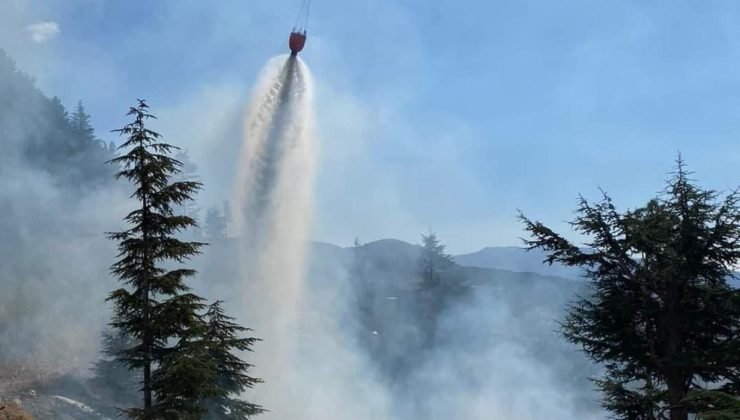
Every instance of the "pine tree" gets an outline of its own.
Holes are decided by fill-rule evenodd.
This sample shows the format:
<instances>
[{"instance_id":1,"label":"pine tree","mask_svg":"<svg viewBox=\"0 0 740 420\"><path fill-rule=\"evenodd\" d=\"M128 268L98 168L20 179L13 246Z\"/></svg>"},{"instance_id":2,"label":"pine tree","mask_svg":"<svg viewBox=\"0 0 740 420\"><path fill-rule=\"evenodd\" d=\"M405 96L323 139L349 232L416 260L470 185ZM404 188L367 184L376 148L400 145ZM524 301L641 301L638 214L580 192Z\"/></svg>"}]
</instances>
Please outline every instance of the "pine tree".
<instances>
[{"instance_id":1,"label":"pine tree","mask_svg":"<svg viewBox=\"0 0 740 420\"><path fill-rule=\"evenodd\" d=\"M218 208L211 207L207 210L204 225L204 232L207 238L215 239L216 238L225 238L226 234L226 221L224 215L220 212Z\"/></svg>"},{"instance_id":2,"label":"pine tree","mask_svg":"<svg viewBox=\"0 0 740 420\"><path fill-rule=\"evenodd\" d=\"M445 246L440 243L435 233L431 232L427 235L422 235L422 246L421 255L419 261L419 273L422 289L435 289L440 287L442 283L444 273L454 267L454 262L451 256L445 253Z\"/></svg>"},{"instance_id":3,"label":"pine tree","mask_svg":"<svg viewBox=\"0 0 740 420\"><path fill-rule=\"evenodd\" d=\"M175 179L177 181L183 181L200 182L200 177L198 174L198 167L191 159L189 153L186 151L178 151L175 156L175 158L182 163L180 172ZM200 236L197 224L199 220L201 209L195 200L189 200L175 207L174 213L190 217L197 223L188 230L191 235Z\"/></svg>"},{"instance_id":4,"label":"pine tree","mask_svg":"<svg viewBox=\"0 0 740 420\"><path fill-rule=\"evenodd\" d=\"M379 333L380 328L375 311L378 298L378 285L369 280L368 272L368 261L367 252L359 240L359 238L356 238L351 249L352 257L348 269L348 274L350 282L353 288L354 305L357 309L358 315L358 327L361 339L367 344L376 342L375 335Z\"/></svg>"},{"instance_id":5,"label":"pine tree","mask_svg":"<svg viewBox=\"0 0 740 420\"><path fill-rule=\"evenodd\" d=\"M215 372L210 390L212 394L201 402L201 406L207 413L203 419L218 420L234 420L249 419L265 410L258 405L244 401L238 398L246 389L251 388L263 380L248 376L248 370L253 366L240 359L236 352L251 351L252 346L260 339L249 337L241 337L242 334L252 330L240 326L233 322L234 319L226 315L221 306L222 302L216 301L208 309L205 315L206 323L205 341L209 358L215 363Z\"/></svg>"},{"instance_id":6,"label":"pine tree","mask_svg":"<svg viewBox=\"0 0 740 420\"><path fill-rule=\"evenodd\" d=\"M141 383L142 379L140 370L131 370L117 358L120 352L136 345L136 341L131 337L119 332L107 331L103 335L103 356L95 364L93 370L94 375L91 380L94 391L99 401L98 406L109 416L115 416L121 407L133 405L139 400Z\"/></svg>"},{"instance_id":7,"label":"pine tree","mask_svg":"<svg viewBox=\"0 0 740 420\"><path fill-rule=\"evenodd\" d=\"M738 383L740 364L740 308L737 291L728 284L732 268L740 262L740 196L736 190L722 198L716 192L700 188L690 180L683 161L679 157L677 172L672 176L664 193L637 210L620 213L606 194L601 202L594 205L581 198L576 219L572 223L576 232L590 238L585 251L540 223L520 216L533 239L526 241L530 249L539 248L550 253L546 261L584 268L593 290L591 295L578 298L569 308L561 329L566 339L581 346L592 359L606 368L606 374L595 381L604 397L603 405L622 419L657 419L686 420L690 412L687 396L693 390L712 389L724 384Z\"/></svg>"},{"instance_id":8,"label":"pine tree","mask_svg":"<svg viewBox=\"0 0 740 420\"><path fill-rule=\"evenodd\" d=\"M119 256L111 269L124 286L112 292L107 299L115 304L112 326L135 340L136 344L120 352L118 359L132 369L142 371L143 408L133 408L126 411L130 417L139 419L172 418L173 410L184 409L176 414L181 419L190 415L188 402L183 399L190 397L189 390L182 390L186 397L176 396L184 384L172 382L171 378L198 376L203 360L178 357L184 351L190 351L189 342L203 322L197 314L204 306L201 298L191 293L183 280L194 275L194 270L183 268L167 269L164 264L182 263L198 253L203 243L182 241L176 238L177 233L194 225L194 220L187 216L173 214L173 207L188 201L200 187L200 183L193 181L170 182L178 174L182 163L169 156L177 147L159 141L160 135L144 126L147 119L153 118L145 101L139 100L138 106L130 108L128 115L133 117L133 121L116 131L127 138L119 148L128 152L110 161L122 169L115 176L129 180L136 187L133 196L139 205L123 219L130 225L129 229L108 234L109 238L118 242ZM197 373L183 373L190 368Z\"/></svg>"},{"instance_id":9,"label":"pine tree","mask_svg":"<svg viewBox=\"0 0 740 420\"><path fill-rule=\"evenodd\" d=\"M82 141L90 143L100 143L95 139L94 130L90 121L90 115L86 113L83 105L81 101L79 101L76 110L69 117L69 122L74 132Z\"/></svg>"},{"instance_id":10,"label":"pine tree","mask_svg":"<svg viewBox=\"0 0 740 420\"><path fill-rule=\"evenodd\" d=\"M367 266L365 251L358 238L356 238L351 249L352 251L352 258L348 273L355 292L354 295L360 315L360 319L364 334L371 329L372 325L373 309L375 298L375 288L368 280L366 272Z\"/></svg>"},{"instance_id":11,"label":"pine tree","mask_svg":"<svg viewBox=\"0 0 740 420\"><path fill-rule=\"evenodd\" d=\"M224 223L224 237L228 237L229 233L229 226L232 221L232 212L230 202L224 199L222 207L222 211Z\"/></svg>"},{"instance_id":12,"label":"pine tree","mask_svg":"<svg viewBox=\"0 0 740 420\"><path fill-rule=\"evenodd\" d=\"M56 96L53 96L46 105L48 114L48 118L52 126L56 128L59 132L68 128L68 113L65 108L60 98Z\"/></svg>"},{"instance_id":13,"label":"pine tree","mask_svg":"<svg viewBox=\"0 0 740 420\"><path fill-rule=\"evenodd\" d=\"M430 345L435 340L438 318L452 293L454 284L456 280L452 270L456 266L451 256L445 253L445 247L438 239L435 233L431 232L427 235L422 235L422 248L418 263L419 289L419 321L426 345Z\"/></svg>"},{"instance_id":14,"label":"pine tree","mask_svg":"<svg viewBox=\"0 0 740 420\"><path fill-rule=\"evenodd\" d=\"M735 420L740 419L740 397L732 395L728 393L719 391L692 391L689 395L687 401L690 407L697 413L696 420Z\"/></svg>"},{"instance_id":15,"label":"pine tree","mask_svg":"<svg viewBox=\"0 0 740 420\"><path fill-rule=\"evenodd\" d=\"M203 338L206 332L206 326L203 320L197 313L203 306L198 299L192 299L185 305L190 307L182 312L188 327L179 336L176 345L164 351L158 362L158 368L153 374L152 380L153 388L156 392L156 400L153 408L154 418L161 419L184 420L200 420L206 412L199 403L203 398L217 393L214 380L217 364L215 359L209 355L207 342Z\"/></svg>"}]
</instances>

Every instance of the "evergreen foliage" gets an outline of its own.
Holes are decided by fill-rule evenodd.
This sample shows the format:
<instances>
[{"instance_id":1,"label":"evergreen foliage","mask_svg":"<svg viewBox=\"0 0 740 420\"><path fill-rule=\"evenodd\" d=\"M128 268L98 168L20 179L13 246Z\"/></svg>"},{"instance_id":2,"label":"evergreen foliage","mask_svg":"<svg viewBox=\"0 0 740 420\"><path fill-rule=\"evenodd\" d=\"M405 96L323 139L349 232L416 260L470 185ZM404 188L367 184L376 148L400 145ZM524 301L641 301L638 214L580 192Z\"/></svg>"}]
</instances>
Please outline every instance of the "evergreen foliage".
<instances>
[{"instance_id":1,"label":"evergreen foliage","mask_svg":"<svg viewBox=\"0 0 740 420\"><path fill-rule=\"evenodd\" d=\"M228 237L229 233L229 227L232 221L232 210L229 201L224 200L222 204L222 212L224 223L224 237Z\"/></svg>"},{"instance_id":2,"label":"evergreen foliage","mask_svg":"<svg viewBox=\"0 0 740 420\"><path fill-rule=\"evenodd\" d=\"M204 340L208 358L214 364L212 381L209 394L200 404L206 412L204 419L215 420L232 420L249 419L256 415L265 411L262 407L242 400L238 398L244 391L263 381L248 375L248 370L253 366L240 359L238 352L250 351L258 339L253 337L241 337L243 333L252 331L235 323L233 318L226 315L222 307L222 302L216 300L208 309L205 315L206 325Z\"/></svg>"},{"instance_id":3,"label":"evergreen foliage","mask_svg":"<svg viewBox=\"0 0 740 420\"><path fill-rule=\"evenodd\" d=\"M69 123L73 131L81 138L90 143L99 142L95 137L93 128L90 121L90 116L86 113L82 103L80 100L75 111L69 118Z\"/></svg>"},{"instance_id":4,"label":"evergreen foliage","mask_svg":"<svg viewBox=\"0 0 740 420\"><path fill-rule=\"evenodd\" d=\"M422 289L432 289L440 287L442 284L444 275L455 265L451 255L445 253L445 247L438 239L435 233L431 232L427 235L422 235L422 248L419 260L419 275Z\"/></svg>"},{"instance_id":5,"label":"evergreen foliage","mask_svg":"<svg viewBox=\"0 0 740 420\"><path fill-rule=\"evenodd\" d=\"M173 179L176 181L185 181L200 182L200 177L198 174L198 166L192 161L188 152L184 150L178 150L175 155L175 159L182 163L179 174ZM197 223L186 230L193 237L200 237L199 222L201 209L195 200L188 200L174 207L174 214L187 216L191 218Z\"/></svg>"},{"instance_id":6,"label":"evergreen foliage","mask_svg":"<svg viewBox=\"0 0 740 420\"><path fill-rule=\"evenodd\" d=\"M152 376L152 387L157 395L153 406L154 418L161 419L201 419L206 412L199 404L200 399L215 392L213 388L216 362L209 356L207 342L202 339L205 332L205 326L199 312L205 307L197 297L190 295L181 297L175 305L181 308L177 310L182 318L181 322L187 326L179 336L175 345L165 350L158 361L158 365Z\"/></svg>"},{"instance_id":7,"label":"evergreen foliage","mask_svg":"<svg viewBox=\"0 0 740 420\"><path fill-rule=\"evenodd\" d=\"M93 370L94 375L91 381L96 397L100 401L99 405L104 413L109 416L115 416L122 407L131 406L135 404L140 400L141 384L142 379L140 370L131 370L117 358L121 351L135 346L136 342L131 337L119 332L105 331L103 335L103 356L95 364Z\"/></svg>"},{"instance_id":8,"label":"evergreen foliage","mask_svg":"<svg viewBox=\"0 0 740 420\"><path fill-rule=\"evenodd\" d=\"M419 304L418 313L420 318L419 323L423 335L424 345L431 346L436 337L436 332L438 319L449 299L459 292L462 280L458 275L454 261L451 255L445 253L445 246L440 242L435 233L431 232L427 235L422 235L422 244L418 264L419 289L418 300Z\"/></svg>"},{"instance_id":9,"label":"evergreen foliage","mask_svg":"<svg viewBox=\"0 0 740 420\"><path fill-rule=\"evenodd\" d=\"M165 418L185 418L198 415L199 411L193 404L208 369L207 362L198 357L202 352L194 342L202 323L198 313L204 306L203 299L193 294L185 283L185 279L194 275L194 270L183 268L165 269L165 264L181 264L198 253L204 243L183 241L176 238L177 233L196 224L190 216L174 214L173 207L187 202L200 187L200 183L193 181L170 182L172 178L178 175L182 164L169 155L178 148L159 141L160 135L144 125L152 117L144 100L139 100L138 106L130 108L129 114L134 120L117 131L127 139L119 148L126 153L110 161L121 168L115 177L127 179L136 187L132 196L139 205L123 219L131 226L127 230L108 234L110 239L118 242L119 257L111 269L113 274L123 283L123 287L110 293L108 300L114 303L113 326L135 340L136 344L119 352L118 359L131 369L143 371L143 408L130 408L125 412L132 418L144 419ZM182 379L194 380L186 385Z\"/></svg>"},{"instance_id":10,"label":"evergreen foliage","mask_svg":"<svg viewBox=\"0 0 740 420\"><path fill-rule=\"evenodd\" d=\"M596 205L581 198L575 220L571 223L576 232L589 238L587 250L583 250L541 223L520 216L532 238L526 242L529 248L539 248L549 252L547 263L557 262L584 268L592 288L592 295L579 297L569 308L561 329L566 339L581 346L591 359L604 366L606 374L595 381L604 396L603 405L621 419L657 419L686 420L691 410L686 398L692 390L714 389L722 385L737 383L740 366L738 343L740 336L740 308L737 291L727 283L740 259L740 196L736 190L722 197L714 191L702 189L690 179L684 163L679 157L676 171L672 176L664 193L637 210L620 213L607 195Z\"/></svg>"},{"instance_id":11,"label":"evergreen foliage","mask_svg":"<svg viewBox=\"0 0 740 420\"><path fill-rule=\"evenodd\" d=\"M204 232L207 238L217 239L218 238L226 238L226 219L223 213L217 207L211 207L207 209L204 225Z\"/></svg>"},{"instance_id":12,"label":"evergreen foliage","mask_svg":"<svg viewBox=\"0 0 740 420\"><path fill-rule=\"evenodd\" d=\"M358 238L356 238L351 249L352 253L352 257L349 268L349 275L351 283L354 287L353 294L355 301L355 305L358 309L361 337L367 338L369 332L378 330L377 321L375 311L375 304L377 297L377 286L370 281L366 273L368 269L365 252Z\"/></svg>"},{"instance_id":13,"label":"evergreen foliage","mask_svg":"<svg viewBox=\"0 0 740 420\"><path fill-rule=\"evenodd\" d=\"M692 391L689 395L687 402L693 410L698 413L696 420L736 420L740 419L740 398L721 391Z\"/></svg>"}]
</instances>

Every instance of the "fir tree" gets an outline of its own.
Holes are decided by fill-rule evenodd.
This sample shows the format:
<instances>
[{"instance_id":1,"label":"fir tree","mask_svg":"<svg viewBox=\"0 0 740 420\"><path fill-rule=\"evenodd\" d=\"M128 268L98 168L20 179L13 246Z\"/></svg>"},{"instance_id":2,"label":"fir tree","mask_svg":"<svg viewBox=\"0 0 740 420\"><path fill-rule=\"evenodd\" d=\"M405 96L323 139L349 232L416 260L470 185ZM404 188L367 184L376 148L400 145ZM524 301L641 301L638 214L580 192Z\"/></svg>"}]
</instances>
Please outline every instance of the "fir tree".
<instances>
[{"instance_id":1,"label":"fir tree","mask_svg":"<svg viewBox=\"0 0 740 420\"><path fill-rule=\"evenodd\" d=\"M669 181L665 193L636 210L620 213L606 194L601 202L594 205L581 198L576 219L572 224L577 233L590 238L585 251L540 223L520 216L533 239L526 241L529 248L539 248L549 252L547 263L557 262L585 269L593 291L591 295L578 298L570 307L562 326L564 338L581 346L592 359L606 368L606 374L595 381L603 394L605 407L623 419L657 419L686 420L691 412L687 397L692 390L710 389L737 382L740 365L738 342L740 335L740 308L737 304L738 291L727 284L732 268L740 262L740 195L735 191L721 198L716 192L702 189L692 182L680 157L677 171Z\"/></svg>"},{"instance_id":2,"label":"fir tree","mask_svg":"<svg viewBox=\"0 0 740 420\"><path fill-rule=\"evenodd\" d=\"M174 214L173 207L190 200L201 184L194 181L171 182L179 173L182 163L169 156L177 147L159 141L160 135L144 126L146 121L152 117L144 100L139 100L138 106L130 108L128 115L133 117L133 121L116 131L127 138L119 148L126 153L110 161L122 169L115 176L129 180L136 187L132 196L139 205L123 219L131 226L126 230L109 234L109 238L118 242L119 256L111 269L124 286L112 292L107 299L114 304L113 326L135 340L135 344L119 353L118 359L132 369L142 371L143 408L133 408L126 411L129 416L140 419L171 418L178 409L177 418L183 418L192 414L190 405L183 400L193 396L190 389L181 389L185 384L173 381L172 378L199 377L204 360L180 357L185 351L195 354L189 343L202 324L197 312L204 307L201 298L191 293L184 281L195 274L194 270L183 268L166 269L164 264L182 263L198 253L202 243L180 241L175 234L196 224L191 217ZM184 373L188 368L195 372Z\"/></svg>"},{"instance_id":3,"label":"fir tree","mask_svg":"<svg viewBox=\"0 0 740 420\"><path fill-rule=\"evenodd\" d=\"M369 265L367 251L360 242L356 237L351 248L352 256L348 269L348 274L353 290L354 305L358 311L358 325L355 327L359 330L361 340L372 348L377 342L376 336L381 328L375 312L375 308L378 303L378 284L371 281L368 275Z\"/></svg>"},{"instance_id":4,"label":"fir tree","mask_svg":"<svg viewBox=\"0 0 740 420\"><path fill-rule=\"evenodd\" d=\"M422 235L422 246L421 255L419 259L419 275L422 289L434 289L440 287L442 283L444 273L454 267L454 262L451 256L445 253L445 247L438 239L435 233L431 232L427 235Z\"/></svg>"},{"instance_id":5,"label":"fir tree","mask_svg":"<svg viewBox=\"0 0 740 420\"><path fill-rule=\"evenodd\" d=\"M719 391L692 391L689 395L687 402L692 409L697 413L696 420L735 420L740 419L740 397Z\"/></svg>"},{"instance_id":6,"label":"fir tree","mask_svg":"<svg viewBox=\"0 0 740 420\"><path fill-rule=\"evenodd\" d=\"M356 238L351 249L352 253L352 258L348 273L350 277L351 283L354 287L354 296L356 300L356 304L359 310L360 322L362 329L363 337L370 331L374 331L373 310L374 304L376 297L375 285L368 281L368 277L366 273L367 269L366 253L358 238Z\"/></svg>"},{"instance_id":7,"label":"fir tree","mask_svg":"<svg viewBox=\"0 0 740 420\"><path fill-rule=\"evenodd\" d=\"M232 221L232 212L230 202L224 199L222 206L222 211L224 223L224 237L228 237L229 233L229 226Z\"/></svg>"},{"instance_id":8,"label":"fir tree","mask_svg":"<svg viewBox=\"0 0 740 420\"><path fill-rule=\"evenodd\" d=\"M455 264L451 256L445 253L445 247L438 239L435 233L431 232L427 235L422 235L422 246L418 264L419 288L419 320L426 345L430 345L435 339L438 318L451 294L454 286L453 271Z\"/></svg>"},{"instance_id":9,"label":"fir tree","mask_svg":"<svg viewBox=\"0 0 740 420\"><path fill-rule=\"evenodd\" d=\"M79 138L85 142L94 143L100 143L95 139L94 130L90 121L90 115L86 113L83 105L81 101L79 101L76 110L69 116L69 122L74 132Z\"/></svg>"},{"instance_id":10,"label":"fir tree","mask_svg":"<svg viewBox=\"0 0 740 420\"><path fill-rule=\"evenodd\" d=\"M212 239L219 238L225 238L226 234L226 221L224 215L220 212L218 208L211 207L207 210L204 225L205 236Z\"/></svg>"},{"instance_id":11,"label":"fir tree","mask_svg":"<svg viewBox=\"0 0 740 420\"><path fill-rule=\"evenodd\" d=\"M131 337L120 332L106 331L103 335L103 356L95 364L93 370L94 375L91 381L96 396L100 401L99 405L107 416L115 416L121 407L130 406L137 403L140 397L141 371L130 369L116 357L123 351L136 345L136 341Z\"/></svg>"},{"instance_id":12,"label":"fir tree","mask_svg":"<svg viewBox=\"0 0 740 420\"><path fill-rule=\"evenodd\" d=\"M191 159L189 153L185 150L176 152L175 159L182 163L181 169L175 180L178 181L185 181L200 182L200 177L198 174L198 167ZM197 237L200 233L197 226L199 219L201 210L198 204L195 200L189 200L175 207L174 213L180 215L191 217L197 223L189 229L189 233Z\"/></svg>"},{"instance_id":13,"label":"fir tree","mask_svg":"<svg viewBox=\"0 0 740 420\"><path fill-rule=\"evenodd\" d=\"M234 323L234 319L226 315L222 309L220 301L215 301L208 309L205 315L206 323L206 330L204 338L209 359L214 362L214 373L210 387L210 395L202 401L201 405L206 413L204 419L215 420L234 420L249 419L265 410L258 405L244 401L238 398L244 391L263 381L248 375L248 371L252 366L239 358L237 352L251 351L253 346L259 339L251 337L242 337L243 333L251 331Z\"/></svg>"},{"instance_id":14,"label":"fir tree","mask_svg":"<svg viewBox=\"0 0 740 420\"><path fill-rule=\"evenodd\" d=\"M199 403L202 398L216 394L215 384L216 360L208 354L208 343L203 338L206 331L206 327L201 317L196 314L203 306L197 299L193 299L187 304L191 307L182 312L188 327L180 335L175 346L164 351L162 356L158 362L158 369L154 372L152 381L156 394L156 400L153 408L154 418L178 420L190 419L194 420L201 419L206 411Z\"/></svg>"}]
</instances>

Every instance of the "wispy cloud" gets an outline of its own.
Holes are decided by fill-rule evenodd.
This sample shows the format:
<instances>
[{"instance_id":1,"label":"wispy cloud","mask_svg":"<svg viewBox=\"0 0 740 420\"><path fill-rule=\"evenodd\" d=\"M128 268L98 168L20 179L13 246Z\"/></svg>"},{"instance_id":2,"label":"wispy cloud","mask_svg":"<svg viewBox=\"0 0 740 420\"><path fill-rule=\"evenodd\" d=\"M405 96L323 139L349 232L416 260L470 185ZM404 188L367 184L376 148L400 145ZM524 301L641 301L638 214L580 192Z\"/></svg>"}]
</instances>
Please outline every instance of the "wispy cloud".
<instances>
[{"instance_id":1,"label":"wispy cloud","mask_svg":"<svg viewBox=\"0 0 740 420\"><path fill-rule=\"evenodd\" d=\"M50 22L38 22L27 26L25 30L29 33L32 40L37 43L43 43L55 37L60 34L60 31L58 23L49 21Z\"/></svg>"}]
</instances>

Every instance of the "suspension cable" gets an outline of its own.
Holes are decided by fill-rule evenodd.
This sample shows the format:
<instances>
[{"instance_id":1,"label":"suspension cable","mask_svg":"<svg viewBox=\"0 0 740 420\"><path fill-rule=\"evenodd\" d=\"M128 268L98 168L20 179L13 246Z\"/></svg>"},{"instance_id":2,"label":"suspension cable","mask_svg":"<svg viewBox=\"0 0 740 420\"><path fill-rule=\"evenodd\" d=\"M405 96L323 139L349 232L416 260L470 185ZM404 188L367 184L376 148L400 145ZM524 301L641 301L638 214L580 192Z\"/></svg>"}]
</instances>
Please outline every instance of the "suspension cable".
<instances>
[{"instance_id":1,"label":"suspension cable","mask_svg":"<svg viewBox=\"0 0 740 420\"><path fill-rule=\"evenodd\" d=\"M294 29L301 30L305 31L307 26L309 17L310 11L311 0L302 0L295 22Z\"/></svg>"}]
</instances>

